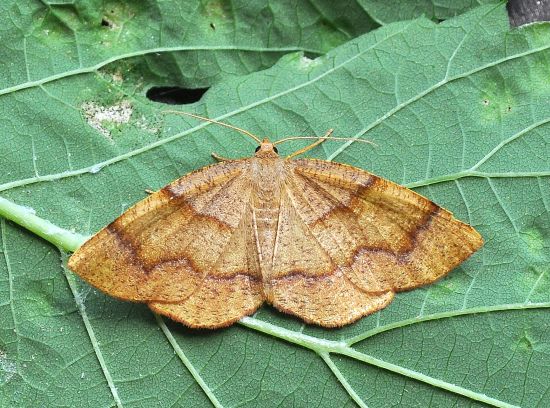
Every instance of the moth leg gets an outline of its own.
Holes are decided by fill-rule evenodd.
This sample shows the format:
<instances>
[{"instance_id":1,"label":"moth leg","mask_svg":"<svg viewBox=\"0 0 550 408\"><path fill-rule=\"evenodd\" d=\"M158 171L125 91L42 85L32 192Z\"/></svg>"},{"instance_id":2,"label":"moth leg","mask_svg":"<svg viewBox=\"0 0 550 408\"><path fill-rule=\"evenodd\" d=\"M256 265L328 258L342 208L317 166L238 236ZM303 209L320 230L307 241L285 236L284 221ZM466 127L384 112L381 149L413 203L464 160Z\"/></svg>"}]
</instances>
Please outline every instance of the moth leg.
<instances>
[{"instance_id":1,"label":"moth leg","mask_svg":"<svg viewBox=\"0 0 550 408\"><path fill-rule=\"evenodd\" d=\"M221 156L214 152L212 152L211 155L213 158L219 162L235 161L232 159Z\"/></svg>"},{"instance_id":2,"label":"moth leg","mask_svg":"<svg viewBox=\"0 0 550 408\"><path fill-rule=\"evenodd\" d=\"M289 159L304 153L314 148L324 142L332 134L334 130L333 129L329 129L324 136L321 137L317 140L311 144L303 148L298 150L286 157L288 159Z\"/></svg>"},{"instance_id":3,"label":"moth leg","mask_svg":"<svg viewBox=\"0 0 550 408\"><path fill-rule=\"evenodd\" d=\"M154 194L155 192L154 190L148 189L143 190L149 195Z\"/></svg>"}]
</instances>

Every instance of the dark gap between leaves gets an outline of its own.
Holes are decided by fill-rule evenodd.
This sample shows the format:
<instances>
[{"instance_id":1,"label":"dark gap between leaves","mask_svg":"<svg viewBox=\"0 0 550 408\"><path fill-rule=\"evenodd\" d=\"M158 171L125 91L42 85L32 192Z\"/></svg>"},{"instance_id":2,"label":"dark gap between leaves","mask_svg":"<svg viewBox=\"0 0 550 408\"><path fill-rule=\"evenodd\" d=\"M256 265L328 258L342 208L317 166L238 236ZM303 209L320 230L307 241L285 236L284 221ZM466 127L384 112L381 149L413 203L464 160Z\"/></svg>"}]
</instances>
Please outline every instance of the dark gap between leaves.
<instances>
[{"instance_id":1,"label":"dark gap between leaves","mask_svg":"<svg viewBox=\"0 0 550 408\"><path fill-rule=\"evenodd\" d=\"M516 27L535 22L550 22L550 0L508 0L506 6L510 24L512 27ZM436 24L446 21L446 19L441 19L434 16L432 19Z\"/></svg>"},{"instance_id":2,"label":"dark gap between leaves","mask_svg":"<svg viewBox=\"0 0 550 408\"><path fill-rule=\"evenodd\" d=\"M209 89L207 88L187 89L179 87L151 87L146 93L146 97L150 100L157 102L174 105L190 104L199 101L204 94Z\"/></svg>"},{"instance_id":3,"label":"dark gap between leaves","mask_svg":"<svg viewBox=\"0 0 550 408\"><path fill-rule=\"evenodd\" d=\"M508 13L511 26L516 27L526 24L539 21L550 21L550 0L509 0L506 6Z\"/></svg>"}]
</instances>

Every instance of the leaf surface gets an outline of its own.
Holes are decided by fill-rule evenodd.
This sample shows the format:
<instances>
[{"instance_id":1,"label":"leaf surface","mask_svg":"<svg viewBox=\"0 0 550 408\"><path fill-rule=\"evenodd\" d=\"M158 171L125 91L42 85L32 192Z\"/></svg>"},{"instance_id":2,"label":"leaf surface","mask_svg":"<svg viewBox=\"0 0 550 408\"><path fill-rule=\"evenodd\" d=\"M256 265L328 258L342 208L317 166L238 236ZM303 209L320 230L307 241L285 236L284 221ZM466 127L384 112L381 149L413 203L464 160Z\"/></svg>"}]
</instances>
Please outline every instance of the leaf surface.
<instances>
[{"instance_id":1,"label":"leaf surface","mask_svg":"<svg viewBox=\"0 0 550 408\"><path fill-rule=\"evenodd\" d=\"M393 22L421 17L423 16L437 22L451 18L470 10L482 4L498 4L501 0L402 0L398 1L394 0L387 1L377 0L359 0L360 4L369 14L373 19L381 24L387 24Z\"/></svg>"},{"instance_id":2,"label":"leaf surface","mask_svg":"<svg viewBox=\"0 0 550 408\"><path fill-rule=\"evenodd\" d=\"M353 1L345 0L341 8L331 7L328 0L317 0L297 6L288 0L268 4L264 2L205 0L198 2L161 1L157 0L132 1L92 0L75 2L39 1L19 1L9 0L0 5L0 19L3 43L0 47L0 95L88 72L93 72L110 63L110 73L118 78L128 70L143 75L145 70L155 81L155 85L178 85L192 88L206 87L221 79L250 72L270 66L286 53L301 50L314 55L321 54L351 38L375 28L377 24Z\"/></svg>"},{"instance_id":3,"label":"leaf surface","mask_svg":"<svg viewBox=\"0 0 550 408\"><path fill-rule=\"evenodd\" d=\"M297 53L286 55L271 69L223 80L212 87L197 104L184 108L275 139L290 135L322 134L333 127L336 135L370 139L378 146L327 141L310 156L348 163L414 188L478 229L487 243L477 254L437 284L398 295L389 307L341 330L321 330L266 308L240 325L213 332L192 331L154 316L144 306L110 299L87 285L64 268L65 253L10 222L0 219L0 406L28 406L161 407L166 406L391 406L544 406L550 404L550 329L547 316L550 303L550 86L547 80L550 55L550 26L543 24L510 31L504 6L485 6L437 25L426 19L391 24L350 41L314 60ZM224 128L159 113L164 107L144 98L145 86L132 78L115 79L95 70L4 94L0 104L0 189L2 197L33 208L40 216L61 227L88 235L98 230L146 194L144 189L157 189L189 171L211 163L211 151L230 157L250 156L255 147L250 141ZM306 142L282 145L280 151L288 154Z\"/></svg>"}]
</instances>

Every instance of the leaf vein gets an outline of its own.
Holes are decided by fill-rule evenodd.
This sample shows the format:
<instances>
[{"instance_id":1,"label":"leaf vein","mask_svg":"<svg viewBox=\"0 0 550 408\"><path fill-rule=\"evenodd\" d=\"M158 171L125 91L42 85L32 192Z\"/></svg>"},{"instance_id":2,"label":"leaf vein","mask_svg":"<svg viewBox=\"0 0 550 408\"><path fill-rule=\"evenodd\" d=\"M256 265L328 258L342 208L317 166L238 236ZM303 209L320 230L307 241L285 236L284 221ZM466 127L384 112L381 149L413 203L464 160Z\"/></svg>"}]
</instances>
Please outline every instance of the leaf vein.
<instances>
[{"instance_id":1,"label":"leaf vein","mask_svg":"<svg viewBox=\"0 0 550 408\"><path fill-rule=\"evenodd\" d=\"M107 366L94 331L86 311L83 301L78 293L74 276L66 269L67 254L60 249L61 261L61 266L74 299L78 309L94 351L115 403L118 408L123 408L123 405L118 393L117 389L110 372Z\"/></svg>"},{"instance_id":2,"label":"leaf vein","mask_svg":"<svg viewBox=\"0 0 550 408\"><path fill-rule=\"evenodd\" d=\"M14 291L13 284L13 275L9 258L7 246L6 241L6 233L5 220L0 218L0 233L2 241L2 249L4 258L6 265L8 275L9 289L9 298L8 303L10 304L10 308L16 336L19 337L17 323L13 301L13 295Z\"/></svg>"},{"instance_id":3,"label":"leaf vein","mask_svg":"<svg viewBox=\"0 0 550 408\"><path fill-rule=\"evenodd\" d=\"M318 354L324 361L351 398L362 408L368 408L367 405L355 391L332 360L327 352L322 352Z\"/></svg>"},{"instance_id":4,"label":"leaf vein","mask_svg":"<svg viewBox=\"0 0 550 408\"><path fill-rule=\"evenodd\" d=\"M162 317L155 313L153 313L158 325L180 359L198 384L212 403L215 408L223 408L223 405L219 401L213 392L203 379L198 371L187 357L166 325Z\"/></svg>"},{"instance_id":5,"label":"leaf vein","mask_svg":"<svg viewBox=\"0 0 550 408\"><path fill-rule=\"evenodd\" d=\"M111 63L121 60L151 54L171 52L194 51L237 51L258 52L281 53L298 52L300 51L315 54L321 54L321 50L308 49L301 47L287 47L273 48L257 47L235 46L177 46L173 47L161 47L124 53L119 55L108 58L96 64L87 67L83 67L48 76L34 81L29 80L26 82L2 89L0 89L0 96L3 95L38 86L58 80L82 74L91 73L100 69Z\"/></svg>"},{"instance_id":6,"label":"leaf vein","mask_svg":"<svg viewBox=\"0 0 550 408\"><path fill-rule=\"evenodd\" d=\"M363 135L377 126L385 120L409 105L415 102L430 93L447 84L484 70L490 68L494 67L505 62L549 49L550 45L542 46L543 47L534 48L524 52L508 56L455 76L450 78L444 78L430 87L419 93L413 97L391 109L377 119L354 136L347 142L343 144L329 156L328 160L332 160L336 157Z\"/></svg>"}]
</instances>

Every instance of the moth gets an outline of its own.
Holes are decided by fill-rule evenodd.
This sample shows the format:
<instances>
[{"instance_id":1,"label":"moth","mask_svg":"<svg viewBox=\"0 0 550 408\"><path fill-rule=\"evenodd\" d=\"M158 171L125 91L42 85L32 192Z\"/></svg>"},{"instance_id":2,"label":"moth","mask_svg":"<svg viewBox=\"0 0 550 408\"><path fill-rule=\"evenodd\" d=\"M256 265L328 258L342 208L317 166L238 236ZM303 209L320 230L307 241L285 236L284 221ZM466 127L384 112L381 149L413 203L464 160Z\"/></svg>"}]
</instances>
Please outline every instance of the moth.
<instances>
[{"instance_id":1,"label":"moth","mask_svg":"<svg viewBox=\"0 0 550 408\"><path fill-rule=\"evenodd\" d=\"M265 301L284 313L297 316L306 322L325 327L344 326L387 306L396 293L432 283L447 274L482 246L482 237L474 228L454 218L450 212L411 190L356 167L315 159L295 158L330 137L330 132L309 146L285 158L279 156L276 145L285 140L271 142L228 124L186 113L180 113L234 129L254 139L259 144L252 157L235 160L226 159L183 176L136 204L82 245L69 259L68 266L90 284L115 298L145 303L154 311L193 328L217 328L227 326L255 312Z\"/></svg>"}]
</instances>

